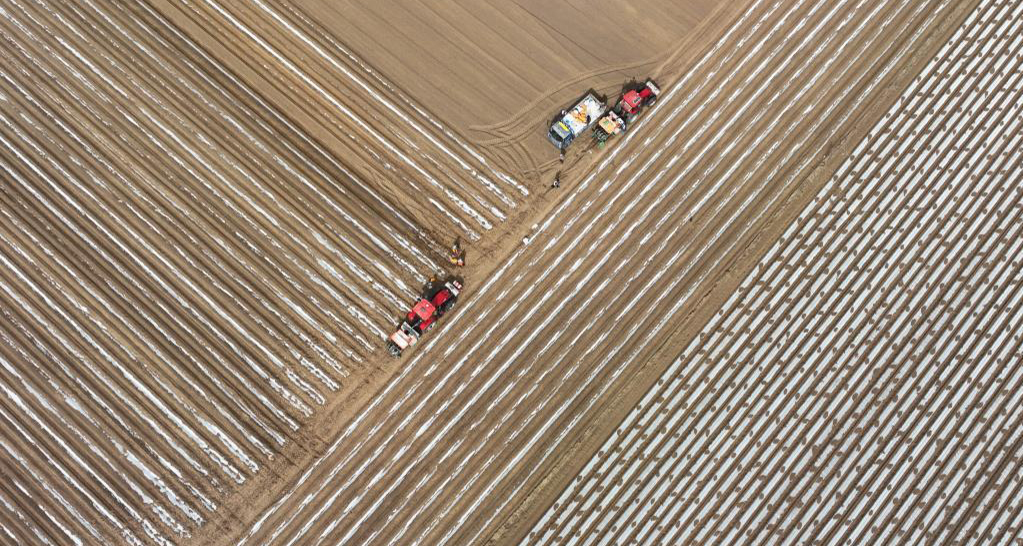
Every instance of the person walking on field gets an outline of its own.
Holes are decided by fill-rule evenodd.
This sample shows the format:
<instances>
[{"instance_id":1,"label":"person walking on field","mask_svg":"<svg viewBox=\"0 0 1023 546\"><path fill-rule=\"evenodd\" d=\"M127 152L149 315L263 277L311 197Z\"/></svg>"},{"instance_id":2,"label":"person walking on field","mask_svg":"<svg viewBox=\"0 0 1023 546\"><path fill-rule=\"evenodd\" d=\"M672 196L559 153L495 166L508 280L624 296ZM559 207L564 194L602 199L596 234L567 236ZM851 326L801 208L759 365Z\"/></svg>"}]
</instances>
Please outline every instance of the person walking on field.
<instances>
[{"instance_id":1,"label":"person walking on field","mask_svg":"<svg viewBox=\"0 0 1023 546\"><path fill-rule=\"evenodd\" d=\"M558 188L560 187L560 183L561 171L558 171L555 176L551 188Z\"/></svg>"}]
</instances>

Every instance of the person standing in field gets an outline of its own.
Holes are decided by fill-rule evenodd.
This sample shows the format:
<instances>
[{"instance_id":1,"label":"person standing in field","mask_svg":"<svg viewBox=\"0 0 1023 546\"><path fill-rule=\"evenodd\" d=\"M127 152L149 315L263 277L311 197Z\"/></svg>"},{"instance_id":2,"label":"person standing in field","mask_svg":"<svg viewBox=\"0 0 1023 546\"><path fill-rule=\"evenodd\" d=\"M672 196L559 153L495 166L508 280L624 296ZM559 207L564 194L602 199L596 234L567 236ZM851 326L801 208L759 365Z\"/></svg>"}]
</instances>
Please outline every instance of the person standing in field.
<instances>
[{"instance_id":1,"label":"person standing in field","mask_svg":"<svg viewBox=\"0 0 1023 546\"><path fill-rule=\"evenodd\" d=\"M466 251L461 246L460 238L459 236L449 250L449 260L451 264L460 267L464 267L465 263L465 257Z\"/></svg>"}]
</instances>

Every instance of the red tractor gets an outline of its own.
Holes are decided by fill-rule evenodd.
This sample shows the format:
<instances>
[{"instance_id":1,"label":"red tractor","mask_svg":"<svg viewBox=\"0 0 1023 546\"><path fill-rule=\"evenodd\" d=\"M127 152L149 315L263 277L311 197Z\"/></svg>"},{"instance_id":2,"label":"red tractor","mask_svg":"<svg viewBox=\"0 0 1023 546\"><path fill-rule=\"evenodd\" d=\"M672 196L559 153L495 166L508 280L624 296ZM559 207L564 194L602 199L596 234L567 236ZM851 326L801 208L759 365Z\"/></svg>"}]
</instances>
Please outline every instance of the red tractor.
<instances>
[{"instance_id":1,"label":"red tractor","mask_svg":"<svg viewBox=\"0 0 1023 546\"><path fill-rule=\"evenodd\" d=\"M642 86L626 91L616 105L603 116L597 123L593 132L599 147L603 146L606 141L615 135L625 132L644 107L650 106L654 104L660 91L654 82L648 79Z\"/></svg>"},{"instance_id":2,"label":"red tractor","mask_svg":"<svg viewBox=\"0 0 1023 546\"><path fill-rule=\"evenodd\" d=\"M396 357L400 356L403 350L415 344L421 335L435 324L437 320L453 307L462 288L462 281L454 276L442 282L433 277L425 286L422 295L407 314L397 330L388 339L387 347L390 354Z\"/></svg>"}]
</instances>

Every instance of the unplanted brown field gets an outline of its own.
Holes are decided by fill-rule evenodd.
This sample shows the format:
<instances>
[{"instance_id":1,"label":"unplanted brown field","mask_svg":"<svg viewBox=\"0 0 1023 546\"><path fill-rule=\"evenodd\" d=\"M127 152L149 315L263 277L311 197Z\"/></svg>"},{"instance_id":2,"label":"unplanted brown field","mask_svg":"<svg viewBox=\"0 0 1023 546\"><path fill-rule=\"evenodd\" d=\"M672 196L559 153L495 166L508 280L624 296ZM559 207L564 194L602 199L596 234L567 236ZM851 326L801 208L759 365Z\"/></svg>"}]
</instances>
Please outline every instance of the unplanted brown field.
<instances>
[{"instance_id":1,"label":"unplanted brown field","mask_svg":"<svg viewBox=\"0 0 1023 546\"><path fill-rule=\"evenodd\" d=\"M602 0L595 2L469 2L461 0L434 2L385 2L301 0L273 3L273 10L260 1L248 7L230 6L222 11L203 2L157 2L165 12L207 47L216 48L245 23L265 37L281 36L276 53L306 67L356 110L373 101L372 95L380 92L396 102L407 100L428 117L458 135L508 173L532 186L553 176L557 154L543 136L552 115L592 88L613 98L628 81L656 77L675 80L685 59L692 58L743 5L712 0L688 0L681 2ZM261 89L281 70L283 79L295 76L275 62L264 64L247 57L268 55L241 42L237 46L239 59L256 67L247 83ZM339 72L334 60L346 60L354 70L363 70L379 81L370 88L356 86ZM281 107L303 96L284 93L276 103ZM325 120L315 116L305 128L314 132ZM297 89L306 92L307 82L297 82Z\"/></svg>"},{"instance_id":2,"label":"unplanted brown field","mask_svg":"<svg viewBox=\"0 0 1023 546\"><path fill-rule=\"evenodd\" d=\"M328 2L320 0L303 0L295 3L337 37L343 36L345 44L401 88L409 92L447 124L465 132L505 122L528 107L546 113L559 103L573 99L586 87L609 90L631 77L641 77L662 62L711 12L717 3L712 0L677 2L607 0L553 3L537 0L510 2L473 2L462 0L445 0L437 2L362 1Z\"/></svg>"},{"instance_id":3,"label":"unplanted brown field","mask_svg":"<svg viewBox=\"0 0 1023 546\"><path fill-rule=\"evenodd\" d=\"M643 405L687 403L686 390L657 394L683 375L667 375L680 354L702 355L706 337L734 334L710 321L737 294L800 301L778 274L761 288L742 282L791 227L831 215L803 213L845 161L864 157L857 145L890 111L899 113L900 95L935 54L969 56L940 49L978 2L893 0L693 2L429 2L152 0L140 3L13 1L0 8L0 440L0 536L16 544L499 544L627 540L647 523L669 542L699 538L649 513L630 523L620 505L638 498L669 510L708 509L701 496L626 496L617 485L645 490L668 481L616 479L614 471L587 472L606 457L662 440L662 430L636 441ZM580 139L563 167L543 134L551 114L590 87L613 95L626 80L649 76L661 83L662 98L626 136L599 151ZM382 342L430 274L446 268L445 246L457 236L469 247L466 289L457 307L400 361L386 357ZM1019 207L1018 130L989 153L1010 188L980 192L1004 220ZM996 68L1000 98L973 104L986 121L1018 123L1019 66ZM979 2L1007 31L989 46L1013 59L1020 55L1014 2ZM721 375L695 398L712 420L733 406L733 381ZM678 450L700 472L729 468L731 455ZM995 477L1011 475L1020 450L1000 431ZM1019 262L1008 258L993 285L1010 299L1019 291ZM1018 223L988 232L992 248L1011 255ZM724 484L716 514L743 511L728 500L755 489ZM978 317L1015 321L1013 301L975 311ZM1018 335L1015 358L980 359L997 378L1018 366ZM772 509L762 508L753 530L782 537ZM700 518L712 540L739 529L718 517ZM856 234L864 214L818 235ZM852 189L826 204L857 208L859 189ZM985 518L985 500L969 497L966 505ZM548 188L549 176L563 168L562 188ZM793 500L782 515L809 510ZM624 463L646 461L641 449Z\"/></svg>"}]
</instances>

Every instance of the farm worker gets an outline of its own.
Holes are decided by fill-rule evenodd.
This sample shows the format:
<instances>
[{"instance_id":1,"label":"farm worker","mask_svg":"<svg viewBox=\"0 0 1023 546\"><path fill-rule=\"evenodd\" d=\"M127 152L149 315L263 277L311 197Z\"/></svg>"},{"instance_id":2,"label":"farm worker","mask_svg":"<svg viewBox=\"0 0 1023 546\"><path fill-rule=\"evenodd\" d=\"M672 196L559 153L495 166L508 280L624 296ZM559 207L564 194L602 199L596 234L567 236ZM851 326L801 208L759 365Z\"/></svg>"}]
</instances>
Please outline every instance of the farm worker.
<instances>
[{"instance_id":1,"label":"farm worker","mask_svg":"<svg viewBox=\"0 0 1023 546\"><path fill-rule=\"evenodd\" d=\"M454 265L460 267L465 266L465 250L462 249L460 243L460 238L457 238L449 251L449 261Z\"/></svg>"}]
</instances>

